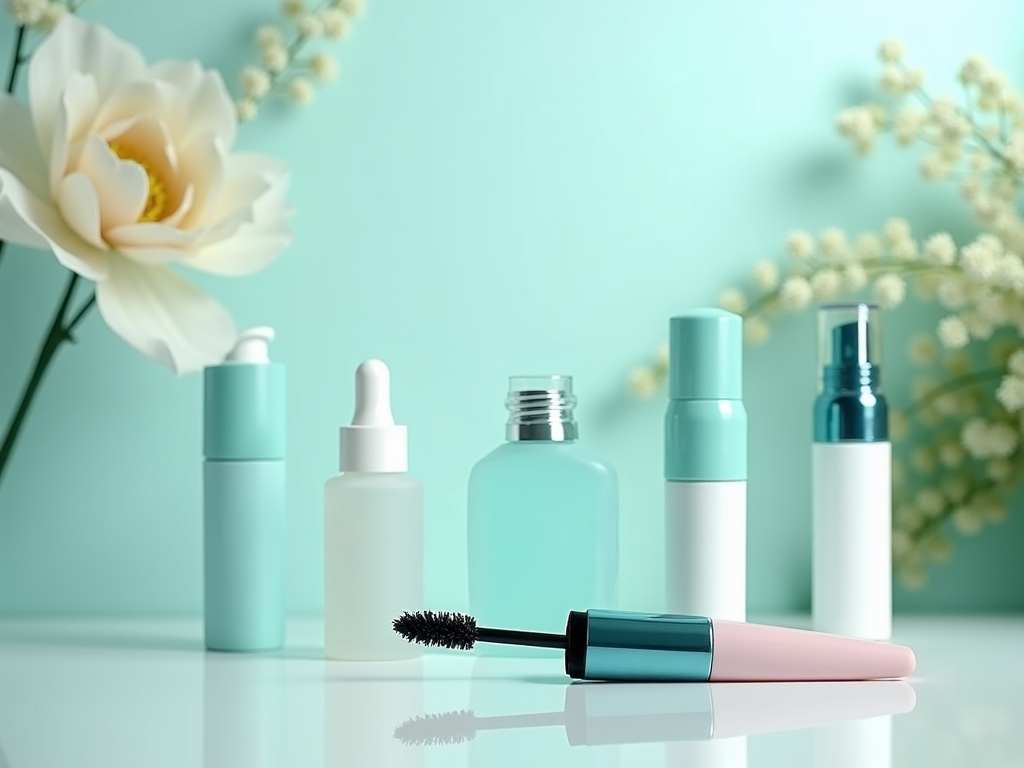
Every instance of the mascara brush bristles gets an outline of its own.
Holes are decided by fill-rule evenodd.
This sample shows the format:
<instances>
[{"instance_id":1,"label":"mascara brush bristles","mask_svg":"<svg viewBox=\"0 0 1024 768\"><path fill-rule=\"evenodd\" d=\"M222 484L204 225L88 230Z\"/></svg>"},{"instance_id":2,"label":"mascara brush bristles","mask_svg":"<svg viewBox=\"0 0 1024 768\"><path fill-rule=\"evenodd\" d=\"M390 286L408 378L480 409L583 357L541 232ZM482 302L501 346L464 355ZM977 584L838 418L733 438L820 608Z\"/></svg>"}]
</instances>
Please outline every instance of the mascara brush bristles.
<instances>
[{"instance_id":1,"label":"mascara brush bristles","mask_svg":"<svg viewBox=\"0 0 1024 768\"><path fill-rule=\"evenodd\" d=\"M429 746L459 744L473 740L476 734L476 718L473 712L468 710L460 710L437 714L431 714L408 719L396 728L393 735L395 739L408 746Z\"/></svg>"},{"instance_id":2,"label":"mascara brush bristles","mask_svg":"<svg viewBox=\"0 0 1024 768\"><path fill-rule=\"evenodd\" d=\"M415 642L429 647L434 646L457 650L472 650L478 638L477 624L474 617L459 613L448 612L420 611L418 612L405 612L393 621L393 630L410 642Z\"/></svg>"}]
</instances>

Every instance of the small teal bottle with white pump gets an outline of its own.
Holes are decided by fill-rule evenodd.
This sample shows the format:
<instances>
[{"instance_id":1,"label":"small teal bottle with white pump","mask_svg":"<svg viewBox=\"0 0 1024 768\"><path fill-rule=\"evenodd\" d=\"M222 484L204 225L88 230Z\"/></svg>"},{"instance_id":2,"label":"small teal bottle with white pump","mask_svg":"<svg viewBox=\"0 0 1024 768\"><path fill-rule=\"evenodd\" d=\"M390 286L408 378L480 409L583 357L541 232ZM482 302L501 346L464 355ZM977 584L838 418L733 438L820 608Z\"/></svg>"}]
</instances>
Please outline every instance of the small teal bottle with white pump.
<instances>
[{"instance_id":1,"label":"small teal bottle with white pump","mask_svg":"<svg viewBox=\"0 0 1024 768\"><path fill-rule=\"evenodd\" d=\"M223 651L258 651L278 649L284 644L287 512L286 503L286 387L285 366L269 361L268 344L275 336L272 328L254 328L243 332L223 364L205 369L204 377L204 623L206 648Z\"/></svg>"},{"instance_id":2,"label":"small teal bottle with white pump","mask_svg":"<svg viewBox=\"0 0 1024 768\"><path fill-rule=\"evenodd\" d=\"M571 376L528 376L511 378L506 405L508 409L507 441L474 465L468 486L468 545L470 609L481 625L558 629L568 610L580 610L580 606L615 607L618 570L618 481L613 467L579 442ZM552 651L496 646L481 648L482 653L545 655Z\"/></svg>"}]
</instances>

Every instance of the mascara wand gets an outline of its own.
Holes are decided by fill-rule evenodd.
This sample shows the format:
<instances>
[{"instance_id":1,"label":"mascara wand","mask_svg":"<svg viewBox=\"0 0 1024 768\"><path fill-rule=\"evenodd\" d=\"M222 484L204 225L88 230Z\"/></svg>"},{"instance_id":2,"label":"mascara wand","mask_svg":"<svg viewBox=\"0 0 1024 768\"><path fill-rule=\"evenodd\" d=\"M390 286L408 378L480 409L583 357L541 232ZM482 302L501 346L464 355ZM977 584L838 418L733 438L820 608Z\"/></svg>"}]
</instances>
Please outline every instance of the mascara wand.
<instances>
[{"instance_id":1,"label":"mascara wand","mask_svg":"<svg viewBox=\"0 0 1024 768\"><path fill-rule=\"evenodd\" d=\"M477 642L564 649L566 674L575 679L700 682L821 681L864 680L902 678L913 672L916 662L912 649L903 646L796 629L718 620L705 617L590 609L570 612L564 634L478 627L475 617L460 613L425 611L404 613L393 621L393 630L409 641L432 647L471 651Z\"/></svg>"}]
</instances>

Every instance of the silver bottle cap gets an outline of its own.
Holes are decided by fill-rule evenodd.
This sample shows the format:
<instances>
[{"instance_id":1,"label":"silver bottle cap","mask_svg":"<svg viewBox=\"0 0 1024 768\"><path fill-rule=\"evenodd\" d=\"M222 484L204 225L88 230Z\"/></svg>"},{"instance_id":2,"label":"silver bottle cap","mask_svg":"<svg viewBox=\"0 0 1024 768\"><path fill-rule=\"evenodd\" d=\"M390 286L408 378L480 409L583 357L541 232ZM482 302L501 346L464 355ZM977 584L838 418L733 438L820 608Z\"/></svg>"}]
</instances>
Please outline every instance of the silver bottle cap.
<instances>
[{"instance_id":1,"label":"silver bottle cap","mask_svg":"<svg viewBox=\"0 0 1024 768\"><path fill-rule=\"evenodd\" d=\"M570 441L578 439L578 429L573 410L577 402L572 390L572 376L552 375L548 376L512 376L509 381L509 392L506 402L509 413L506 434L508 441Z\"/></svg>"}]
</instances>

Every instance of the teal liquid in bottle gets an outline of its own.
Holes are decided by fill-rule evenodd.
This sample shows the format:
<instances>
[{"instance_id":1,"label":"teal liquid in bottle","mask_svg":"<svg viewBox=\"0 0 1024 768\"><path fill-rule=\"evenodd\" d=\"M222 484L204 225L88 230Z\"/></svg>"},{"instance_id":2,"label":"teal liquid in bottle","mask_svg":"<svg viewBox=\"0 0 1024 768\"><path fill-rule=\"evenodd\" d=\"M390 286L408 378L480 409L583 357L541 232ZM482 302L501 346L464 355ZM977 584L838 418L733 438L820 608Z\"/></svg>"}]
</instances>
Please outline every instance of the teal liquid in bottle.
<instances>
[{"instance_id":1,"label":"teal liquid in bottle","mask_svg":"<svg viewBox=\"0 0 1024 768\"><path fill-rule=\"evenodd\" d=\"M569 611L616 607L618 562L618 482L613 467L578 442L571 376L511 377L508 399L507 441L478 462L470 474L468 498L468 551L470 608L479 625L551 632L563 632ZM479 652L506 655L561 656L562 651L481 644Z\"/></svg>"}]
</instances>

